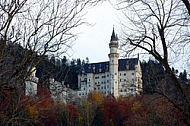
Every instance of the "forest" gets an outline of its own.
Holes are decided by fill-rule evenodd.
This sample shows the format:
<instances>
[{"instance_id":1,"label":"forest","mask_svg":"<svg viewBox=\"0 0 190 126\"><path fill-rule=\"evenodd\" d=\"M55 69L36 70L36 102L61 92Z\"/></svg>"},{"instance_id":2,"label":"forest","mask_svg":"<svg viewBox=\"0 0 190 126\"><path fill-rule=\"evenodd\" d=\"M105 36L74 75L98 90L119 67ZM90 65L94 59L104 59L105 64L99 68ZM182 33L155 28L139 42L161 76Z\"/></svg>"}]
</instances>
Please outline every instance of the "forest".
<instances>
[{"instance_id":1,"label":"forest","mask_svg":"<svg viewBox=\"0 0 190 126\"><path fill-rule=\"evenodd\" d=\"M119 97L121 98L116 99L111 95L105 96L98 92L92 92L89 94L87 99L80 99L76 105L70 104L65 104L58 101L52 101L50 93L47 88L41 88L38 92L38 99L33 98L25 95L21 93L17 97L13 99L13 92L5 91L4 101L0 103L1 114L0 118L1 122L1 125L36 125L41 126L45 125L54 126L58 125L63 126L102 126L106 125L111 126L117 126L140 125L185 125L184 118L184 114L174 107L168 100L164 98L159 95L154 94L150 95L140 95L135 97L133 96L125 98Z\"/></svg>"}]
</instances>

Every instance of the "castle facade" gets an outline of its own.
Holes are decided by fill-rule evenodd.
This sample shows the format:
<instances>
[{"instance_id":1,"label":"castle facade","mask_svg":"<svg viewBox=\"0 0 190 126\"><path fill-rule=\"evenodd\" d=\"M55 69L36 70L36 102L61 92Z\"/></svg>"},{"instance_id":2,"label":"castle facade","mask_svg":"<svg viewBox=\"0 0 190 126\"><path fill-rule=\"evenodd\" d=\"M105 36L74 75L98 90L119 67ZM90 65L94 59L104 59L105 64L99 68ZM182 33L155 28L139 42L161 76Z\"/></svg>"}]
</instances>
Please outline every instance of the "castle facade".
<instances>
[{"instance_id":1,"label":"castle facade","mask_svg":"<svg viewBox=\"0 0 190 126\"><path fill-rule=\"evenodd\" d=\"M78 76L78 85L79 89L77 92L77 96L80 97L86 97L89 93L93 91L97 91L102 93L106 95L111 94L115 96L115 97L124 96L134 95L139 94L142 90L142 75L140 63L139 58L137 58L119 59L118 46L119 45L117 36L114 31L114 28L113 30L110 42L109 44L110 52L108 55L109 59L110 60L106 62L90 63L86 63L82 68Z\"/></svg>"}]
</instances>

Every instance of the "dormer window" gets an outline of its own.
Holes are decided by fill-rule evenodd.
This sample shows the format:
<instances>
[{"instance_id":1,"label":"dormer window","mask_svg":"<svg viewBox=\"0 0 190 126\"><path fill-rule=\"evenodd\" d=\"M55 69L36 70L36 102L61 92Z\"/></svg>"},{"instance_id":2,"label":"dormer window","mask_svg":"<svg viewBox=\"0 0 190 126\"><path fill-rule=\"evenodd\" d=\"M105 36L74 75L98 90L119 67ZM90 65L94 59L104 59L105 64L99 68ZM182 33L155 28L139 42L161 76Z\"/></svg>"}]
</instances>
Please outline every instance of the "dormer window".
<instances>
[{"instance_id":1,"label":"dormer window","mask_svg":"<svg viewBox=\"0 0 190 126\"><path fill-rule=\"evenodd\" d=\"M92 68L94 73L95 73L95 66L94 64Z\"/></svg>"},{"instance_id":2,"label":"dormer window","mask_svg":"<svg viewBox=\"0 0 190 126\"><path fill-rule=\"evenodd\" d=\"M99 66L99 72L102 72L101 65L100 63Z\"/></svg>"},{"instance_id":3,"label":"dormer window","mask_svg":"<svg viewBox=\"0 0 190 126\"><path fill-rule=\"evenodd\" d=\"M108 71L108 65L106 65L106 71Z\"/></svg>"},{"instance_id":4,"label":"dormer window","mask_svg":"<svg viewBox=\"0 0 190 126\"><path fill-rule=\"evenodd\" d=\"M126 67L127 71L129 68L129 64L127 64Z\"/></svg>"},{"instance_id":5,"label":"dormer window","mask_svg":"<svg viewBox=\"0 0 190 126\"><path fill-rule=\"evenodd\" d=\"M103 69L99 68L99 72L102 72L102 70Z\"/></svg>"}]
</instances>

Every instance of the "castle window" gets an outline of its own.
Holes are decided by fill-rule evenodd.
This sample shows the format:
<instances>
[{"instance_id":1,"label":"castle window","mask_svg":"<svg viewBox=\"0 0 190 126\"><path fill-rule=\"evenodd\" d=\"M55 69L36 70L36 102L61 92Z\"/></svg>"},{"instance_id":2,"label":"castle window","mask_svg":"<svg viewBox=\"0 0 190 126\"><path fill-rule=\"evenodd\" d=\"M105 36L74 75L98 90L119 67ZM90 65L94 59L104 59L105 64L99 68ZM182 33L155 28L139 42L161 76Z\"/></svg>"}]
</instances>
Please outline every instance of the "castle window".
<instances>
[{"instance_id":1,"label":"castle window","mask_svg":"<svg viewBox=\"0 0 190 126\"><path fill-rule=\"evenodd\" d=\"M134 75L134 73L131 74Z\"/></svg>"},{"instance_id":2,"label":"castle window","mask_svg":"<svg viewBox=\"0 0 190 126\"><path fill-rule=\"evenodd\" d=\"M90 79L89 80L90 82Z\"/></svg>"},{"instance_id":3,"label":"castle window","mask_svg":"<svg viewBox=\"0 0 190 126\"><path fill-rule=\"evenodd\" d=\"M121 77L121 72L120 75Z\"/></svg>"},{"instance_id":4,"label":"castle window","mask_svg":"<svg viewBox=\"0 0 190 126\"><path fill-rule=\"evenodd\" d=\"M130 84L131 87L135 87L135 85L134 84Z\"/></svg>"},{"instance_id":5,"label":"castle window","mask_svg":"<svg viewBox=\"0 0 190 126\"><path fill-rule=\"evenodd\" d=\"M102 76L102 78L105 78L107 76Z\"/></svg>"},{"instance_id":6,"label":"castle window","mask_svg":"<svg viewBox=\"0 0 190 126\"><path fill-rule=\"evenodd\" d=\"M93 89L96 90L96 88Z\"/></svg>"},{"instance_id":7,"label":"castle window","mask_svg":"<svg viewBox=\"0 0 190 126\"><path fill-rule=\"evenodd\" d=\"M109 83L109 80L107 80L107 83Z\"/></svg>"},{"instance_id":8,"label":"castle window","mask_svg":"<svg viewBox=\"0 0 190 126\"><path fill-rule=\"evenodd\" d=\"M120 81L121 83L121 78Z\"/></svg>"},{"instance_id":9,"label":"castle window","mask_svg":"<svg viewBox=\"0 0 190 126\"><path fill-rule=\"evenodd\" d=\"M124 73L124 76L126 76L126 73Z\"/></svg>"},{"instance_id":10,"label":"castle window","mask_svg":"<svg viewBox=\"0 0 190 126\"><path fill-rule=\"evenodd\" d=\"M85 88L84 89L85 91Z\"/></svg>"},{"instance_id":11,"label":"castle window","mask_svg":"<svg viewBox=\"0 0 190 126\"><path fill-rule=\"evenodd\" d=\"M123 80L126 81L126 79Z\"/></svg>"},{"instance_id":12,"label":"castle window","mask_svg":"<svg viewBox=\"0 0 190 126\"><path fill-rule=\"evenodd\" d=\"M95 77L95 79L99 79L99 77Z\"/></svg>"},{"instance_id":13,"label":"castle window","mask_svg":"<svg viewBox=\"0 0 190 126\"><path fill-rule=\"evenodd\" d=\"M109 77L109 74L107 74L107 77Z\"/></svg>"},{"instance_id":14,"label":"castle window","mask_svg":"<svg viewBox=\"0 0 190 126\"><path fill-rule=\"evenodd\" d=\"M117 73L114 74L117 75Z\"/></svg>"}]
</instances>

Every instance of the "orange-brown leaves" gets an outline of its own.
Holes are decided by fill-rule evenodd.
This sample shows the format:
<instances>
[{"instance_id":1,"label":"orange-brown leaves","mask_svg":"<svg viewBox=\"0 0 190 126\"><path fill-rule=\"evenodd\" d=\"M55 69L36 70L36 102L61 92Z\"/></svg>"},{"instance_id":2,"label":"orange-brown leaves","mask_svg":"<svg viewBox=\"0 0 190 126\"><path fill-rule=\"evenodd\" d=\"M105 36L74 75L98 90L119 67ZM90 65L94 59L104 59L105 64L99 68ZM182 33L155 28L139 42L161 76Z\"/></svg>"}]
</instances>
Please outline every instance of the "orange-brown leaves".
<instances>
[{"instance_id":1,"label":"orange-brown leaves","mask_svg":"<svg viewBox=\"0 0 190 126\"><path fill-rule=\"evenodd\" d=\"M37 124L39 114L37 108L34 107L34 106L30 106L28 107L29 113L29 114L32 120L33 118L35 124L36 122Z\"/></svg>"},{"instance_id":2,"label":"orange-brown leaves","mask_svg":"<svg viewBox=\"0 0 190 126\"><path fill-rule=\"evenodd\" d=\"M95 91L91 92L88 94L88 101L94 102L100 104L101 104L104 99L104 95L100 92Z\"/></svg>"},{"instance_id":3,"label":"orange-brown leaves","mask_svg":"<svg viewBox=\"0 0 190 126\"><path fill-rule=\"evenodd\" d=\"M132 112L138 111L140 109L141 105L142 104L138 101L135 101L132 106L131 111L132 109Z\"/></svg>"},{"instance_id":4,"label":"orange-brown leaves","mask_svg":"<svg viewBox=\"0 0 190 126\"><path fill-rule=\"evenodd\" d=\"M74 119L79 118L79 114L80 115L78 111L74 105L70 104L69 104L66 106L67 110L67 118L68 122L72 122Z\"/></svg>"},{"instance_id":5,"label":"orange-brown leaves","mask_svg":"<svg viewBox=\"0 0 190 126\"><path fill-rule=\"evenodd\" d=\"M37 107L40 108L48 108L52 106L53 104L53 99L51 97L50 91L46 88L40 88L39 90L38 88L38 95L37 93L38 97Z\"/></svg>"}]
</instances>

